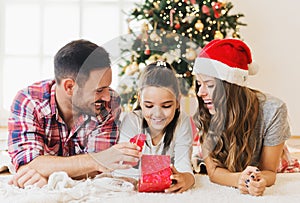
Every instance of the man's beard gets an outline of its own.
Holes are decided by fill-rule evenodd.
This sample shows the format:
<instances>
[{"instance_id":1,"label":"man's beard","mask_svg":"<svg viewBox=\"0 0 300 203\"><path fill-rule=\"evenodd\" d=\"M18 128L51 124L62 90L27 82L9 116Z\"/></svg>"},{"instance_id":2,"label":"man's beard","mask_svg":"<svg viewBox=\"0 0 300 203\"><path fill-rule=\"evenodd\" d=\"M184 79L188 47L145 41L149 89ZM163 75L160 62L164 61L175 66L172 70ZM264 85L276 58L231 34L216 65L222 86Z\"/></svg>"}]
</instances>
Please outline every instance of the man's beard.
<instances>
[{"instance_id":1,"label":"man's beard","mask_svg":"<svg viewBox=\"0 0 300 203\"><path fill-rule=\"evenodd\" d=\"M85 106L79 105L73 103L73 110L75 114L80 115L84 115L95 116L95 117L99 115L102 109L105 108L105 101L101 100L99 100L95 102L94 105L90 105L90 109L89 106Z\"/></svg>"}]
</instances>

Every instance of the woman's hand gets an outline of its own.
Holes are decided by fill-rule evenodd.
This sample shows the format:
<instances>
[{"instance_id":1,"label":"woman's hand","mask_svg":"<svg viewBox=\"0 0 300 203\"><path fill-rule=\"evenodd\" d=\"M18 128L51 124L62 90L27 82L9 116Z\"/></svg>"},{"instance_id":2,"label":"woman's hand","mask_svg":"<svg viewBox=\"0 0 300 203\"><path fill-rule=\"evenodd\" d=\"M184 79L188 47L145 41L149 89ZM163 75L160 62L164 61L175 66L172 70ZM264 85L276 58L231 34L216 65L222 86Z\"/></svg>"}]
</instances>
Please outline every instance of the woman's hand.
<instances>
[{"instance_id":1,"label":"woman's hand","mask_svg":"<svg viewBox=\"0 0 300 203\"><path fill-rule=\"evenodd\" d=\"M175 181L175 184L172 184L170 188L166 189L165 192L168 193L172 192L181 193L187 190L193 186L195 182L194 176L190 173L186 172L182 173L178 172L174 166L172 165L171 164L171 169L173 173L171 176L171 179Z\"/></svg>"},{"instance_id":2,"label":"woman's hand","mask_svg":"<svg viewBox=\"0 0 300 203\"><path fill-rule=\"evenodd\" d=\"M267 181L261 176L261 172L256 172L251 174L250 175L250 179L247 185L249 194L253 195L254 196L262 196L265 190L267 183Z\"/></svg>"},{"instance_id":3,"label":"woman's hand","mask_svg":"<svg viewBox=\"0 0 300 203\"><path fill-rule=\"evenodd\" d=\"M256 167L252 166L249 166L241 173L238 184L238 188L242 194L249 194L255 196L261 196L265 190L266 186L266 181L261 175L261 174L260 170Z\"/></svg>"}]
</instances>

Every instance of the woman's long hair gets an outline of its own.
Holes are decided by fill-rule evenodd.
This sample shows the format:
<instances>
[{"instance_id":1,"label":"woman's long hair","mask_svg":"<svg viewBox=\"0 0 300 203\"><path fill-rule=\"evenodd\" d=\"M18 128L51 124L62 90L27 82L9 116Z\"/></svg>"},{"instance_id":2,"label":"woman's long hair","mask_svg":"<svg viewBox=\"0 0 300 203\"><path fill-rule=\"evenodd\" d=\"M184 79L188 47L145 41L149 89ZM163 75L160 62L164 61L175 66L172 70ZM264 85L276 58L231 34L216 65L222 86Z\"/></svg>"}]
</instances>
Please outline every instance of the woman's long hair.
<instances>
[{"instance_id":1,"label":"woman's long hair","mask_svg":"<svg viewBox=\"0 0 300 203\"><path fill-rule=\"evenodd\" d=\"M204 105L202 98L197 96L199 107L199 111L194 117L195 122L201 133L200 142L204 148L207 147L209 148L208 154L219 167L226 168L232 172L236 172L243 171L252 161L252 157L256 148L256 143L257 136L253 135L253 133L259 113L259 102L257 96L260 92L249 88L240 86L216 79L216 87L213 95L213 99L216 113L212 116ZM198 93L199 89L198 85L196 85L196 94Z\"/></svg>"},{"instance_id":2,"label":"woman's long hair","mask_svg":"<svg viewBox=\"0 0 300 203\"><path fill-rule=\"evenodd\" d=\"M139 93L146 87L152 86L162 88L166 88L173 92L175 96L178 103L179 103L180 94L179 83L174 70L170 64L162 61L158 61L150 64L145 68L139 79L138 88ZM164 141L164 148L162 154L165 154L168 149L173 138L174 132L180 113L180 107L178 107L175 112L174 118L172 120L165 128L163 133L165 133ZM146 121L143 117L142 126L142 131L145 131L149 129ZM135 110L141 109L139 102Z\"/></svg>"}]
</instances>

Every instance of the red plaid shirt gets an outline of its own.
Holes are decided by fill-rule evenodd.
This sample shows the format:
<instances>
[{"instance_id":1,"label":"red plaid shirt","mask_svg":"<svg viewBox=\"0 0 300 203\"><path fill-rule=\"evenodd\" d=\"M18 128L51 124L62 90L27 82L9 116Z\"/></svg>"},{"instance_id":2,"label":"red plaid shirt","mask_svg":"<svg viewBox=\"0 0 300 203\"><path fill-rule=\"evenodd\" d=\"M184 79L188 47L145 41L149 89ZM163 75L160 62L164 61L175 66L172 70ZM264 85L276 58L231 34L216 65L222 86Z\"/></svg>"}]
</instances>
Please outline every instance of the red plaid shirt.
<instances>
[{"instance_id":1,"label":"red plaid shirt","mask_svg":"<svg viewBox=\"0 0 300 203\"><path fill-rule=\"evenodd\" d=\"M12 159L12 162L17 169L20 166L28 163L40 155L48 155L69 156L77 154L92 152L98 152L108 148L118 142L119 132L118 126L119 122L119 116L121 111L120 104L120 98L116 92L110 89L111 100L107 103L99 116L95 117L85 115L81 115L73 127L69 132L66 124L59 115L55 98L55 89L56 85L53 80L46 80L34 84L25 89L18 92L11 107L11 113L8 124L9 133L8 146L8 151Z\"/></svg>"}]
</instances>

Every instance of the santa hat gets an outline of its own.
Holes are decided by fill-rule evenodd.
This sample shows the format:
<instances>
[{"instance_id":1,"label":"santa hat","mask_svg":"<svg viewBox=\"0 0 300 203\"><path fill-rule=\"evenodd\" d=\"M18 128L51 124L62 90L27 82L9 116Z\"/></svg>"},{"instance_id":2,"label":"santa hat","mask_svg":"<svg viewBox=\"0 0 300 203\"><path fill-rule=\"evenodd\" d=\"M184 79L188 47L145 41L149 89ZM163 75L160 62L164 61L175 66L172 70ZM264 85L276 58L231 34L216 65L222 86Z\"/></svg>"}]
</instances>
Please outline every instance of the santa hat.
<instances>
[{"instance_id":1,"label":"santa hat","mask_svg":"<svg viewBox=\"0 0 300 203\"><path fill-rule=\"evenodd\" d=\"M248 75L255 75L258 70L258 66L253 64L252 59L251 52L248 46L242 41L238 39L217 39L208 43L201 51L199 55L196 59L194 64L193 71L194 74L202 74L217 78L232 83L242 86L247 85Z\"/></svg>"}]
</instances>

